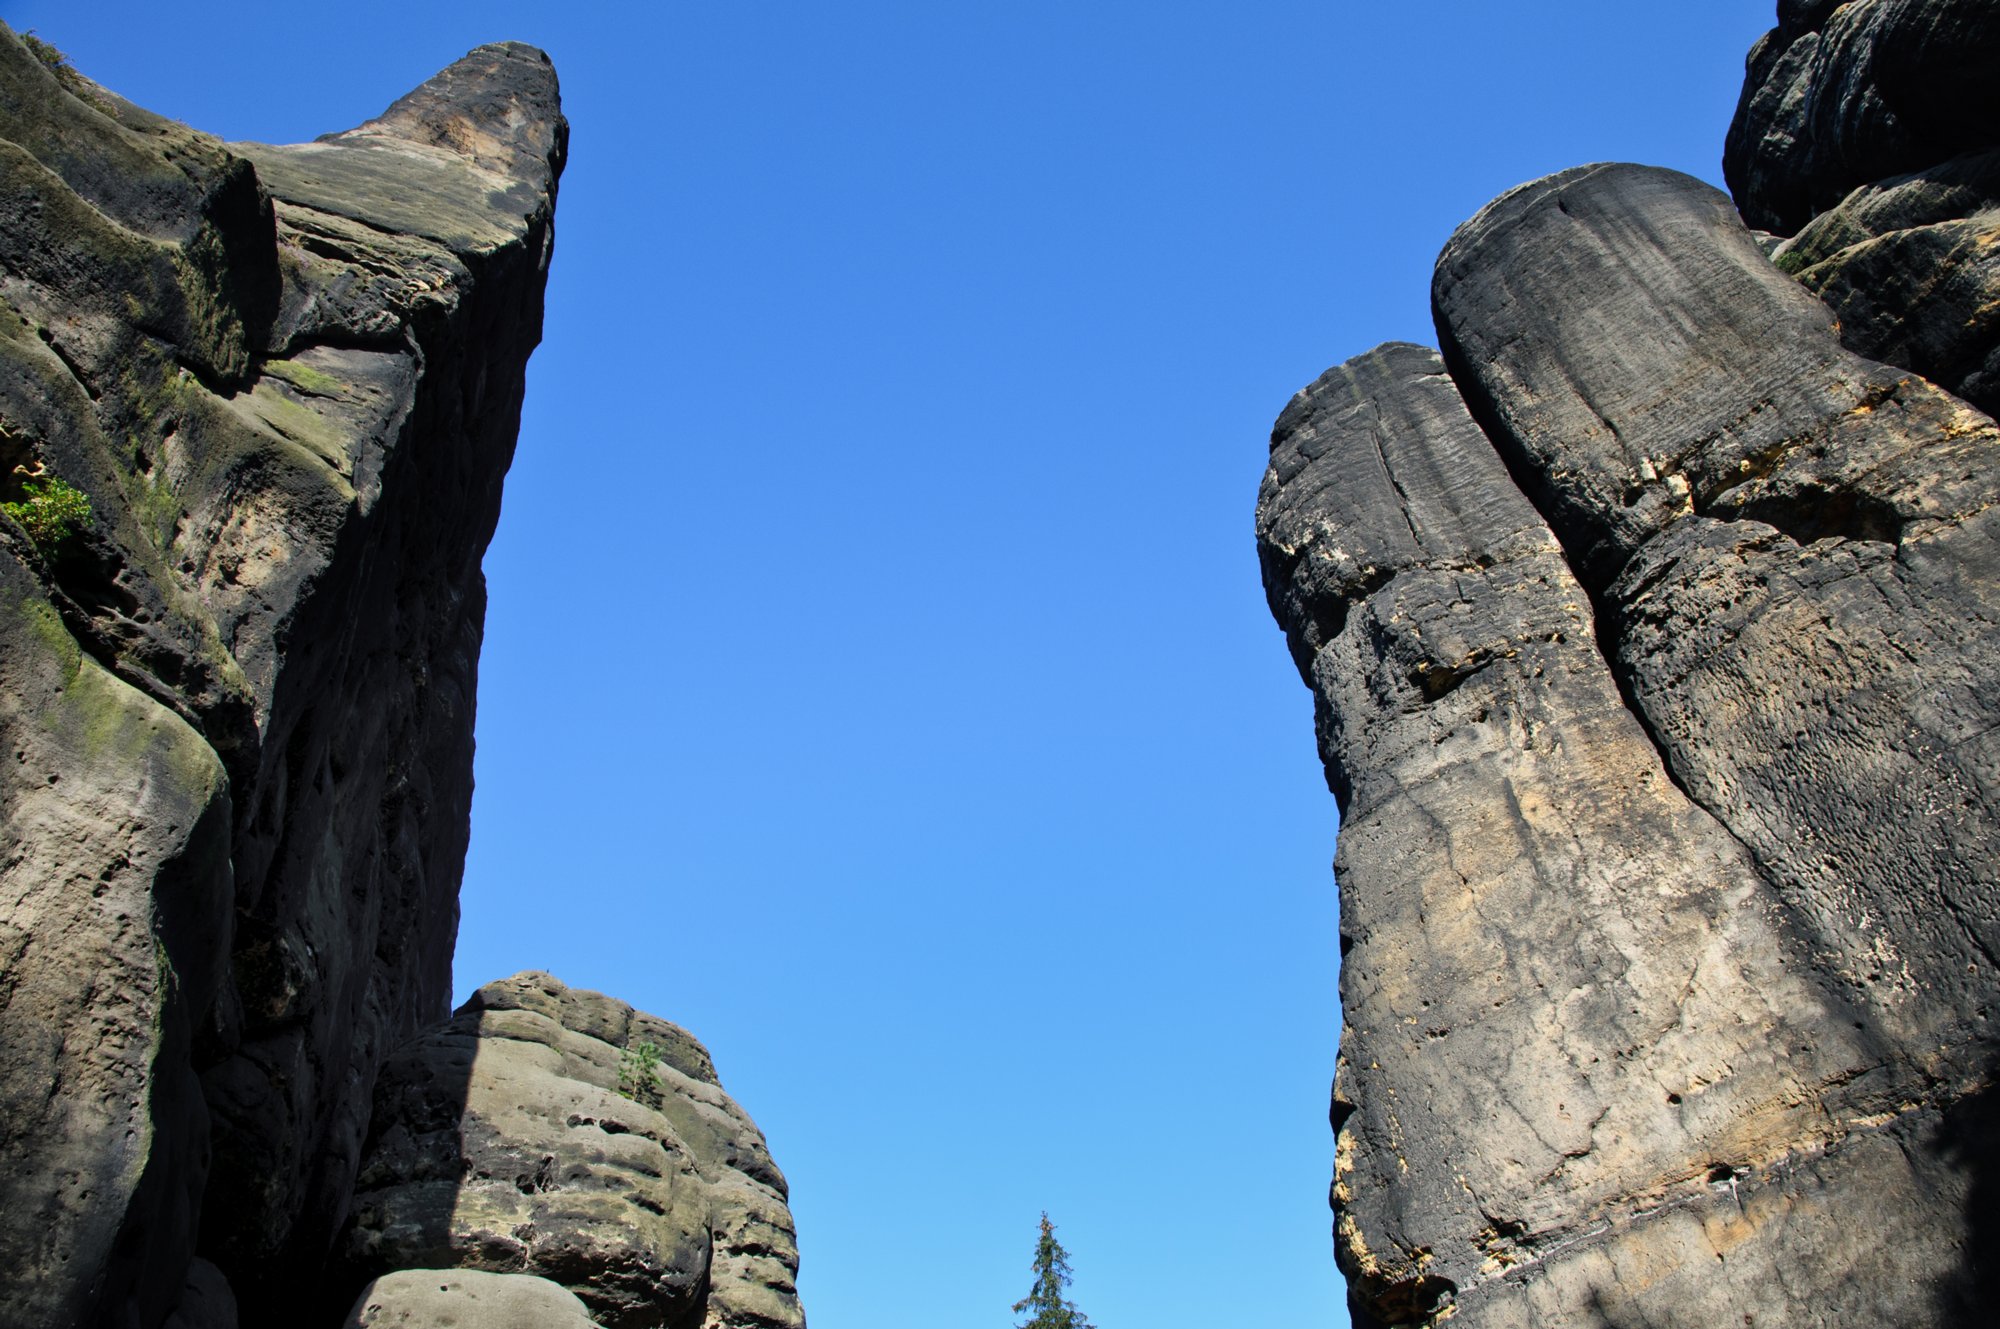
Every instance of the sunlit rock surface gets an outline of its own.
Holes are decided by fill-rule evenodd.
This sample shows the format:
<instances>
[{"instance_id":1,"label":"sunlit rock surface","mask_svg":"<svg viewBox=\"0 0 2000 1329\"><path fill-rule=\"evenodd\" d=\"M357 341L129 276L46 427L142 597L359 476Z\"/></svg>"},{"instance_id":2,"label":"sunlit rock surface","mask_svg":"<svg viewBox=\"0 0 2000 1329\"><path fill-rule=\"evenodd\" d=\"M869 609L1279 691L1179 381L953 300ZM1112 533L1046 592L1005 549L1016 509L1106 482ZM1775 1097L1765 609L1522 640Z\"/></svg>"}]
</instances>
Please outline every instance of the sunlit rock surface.
<instances>
[{"instance_id":1,"label":"sunlit rock surface","mask_svg":"<svg viewBox=\"0 0 2000 1329\"><path fill-rule=\"evenodd\" d=\"M449 1023L425 1034L393 1055L377 1084L375 1116L343 1253L358 1278L403 1267L455 1267L535 1274L574 1291L598 1322L619 1329L688 1324L720 1329L803 1327L794 1285L798 1260L785 1183L754 1123L721 1088L707 1053L685 1030L600 994L568 988L550 975L530 973L481 987Z\"/></svg>"},{"instance_id":2,"label":"sunlit rock surface","mask_svg":"<svg viewBox=\"0 0 2000 1329\"><path fill-rule=\"evenodd\" d=\"M582 1302L562 1287L532 1275L453 1269L415 1269L388 1274L370 1282L357 1299L341 1329L590 1329L594 1324Z\"/></svg>"},{"instance_id":3,"label":"sunlit rock surface","mask_svg":"<svg viewBox=\"0 0 2000 1329\"><path fill-rule=\"evenodd\" d=\"M67 538L38 549L20 524L0 520L0 725L10 757L0 779L0 1323L41 1326L293 1323L345 1214L378 1067L392 1046L445 1015L471 784L473 701L483 608L480 560L497 518L541 309L566 132L548 59L523 45L483 47L358 130L300 147L230 146L130 105L8 32L0 35L0 498L17 499L34 476L54 476L88 496L91 516Z\"/></svg>"},{"instance_id":4,"label":"sunlit rock surface","mask_svg":"<svg viewBox=\"0 0 2000 1329\"><path fill-rule=\"evenodd\" d=\"M1919 364L1972 392L1994 347L1983 312L1986 175L1975 151L1990 85L1950 61L1981 46L1991 5L1781 5L1782 29L1754 54L1730 175L1753 222L1797 236L1759 243L1725 195L1676 173L1614 164L1580 168L1512 190L1462 227L1441 255L1432 294L1443 352L1388 345L1328 372L1279 417L1256 521L1267 592L1316 704L1321 750L1344 816L1339 848L1345 1021L1334 1104L1336 1245L1358 1325L1967 1325L1989 1304L1995 1264L1991 1018L2000 941L2000 431L1985 413L1911 371ZM1943 62L1916 101L1884 100L1918 59ZM1813 294L1851 286L1838 315Z\"/></svg>"}]
</instances>

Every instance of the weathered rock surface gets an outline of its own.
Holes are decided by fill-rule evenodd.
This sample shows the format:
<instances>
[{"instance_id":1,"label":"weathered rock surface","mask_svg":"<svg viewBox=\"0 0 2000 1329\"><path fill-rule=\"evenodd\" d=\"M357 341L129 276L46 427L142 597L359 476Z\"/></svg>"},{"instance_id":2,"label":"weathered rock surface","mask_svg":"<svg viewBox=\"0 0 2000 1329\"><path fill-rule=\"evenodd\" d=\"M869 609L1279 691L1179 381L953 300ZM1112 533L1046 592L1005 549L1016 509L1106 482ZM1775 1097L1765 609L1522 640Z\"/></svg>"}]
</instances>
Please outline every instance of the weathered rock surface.
<instances>
[{"instance_id":1,"label":"weathered rock surface","mask_svg":"<svg viewBox=\"0 0 2000 1329\"><path fill-rule=\"evenodd\" d=\"M416 1269L388 1274L371 1282L357 1299L342 1329L591 1329L595 1324L581 1301L565 1289L538 1276L459 1269Z\"/></svg>"},{"instance_id":2,"label":"weathered rock surface","mask_svg":"<svg viewBox=\"0 0 2000 1329\"><path fill-rule=\"evenodd\" d=\"M1799 1161L1867 1150L1878 1195L1928 1185L1876 1139L1890 1087L1841 992L1814 972L1787 910L1770 896L1745 847L1674 785L1597 649L1591 605L1545 523L1517 489L1432 351L1394 345L1329 372L1280 416L1258 518L1268 589L1318 699L1330 778L1341 798L1343 1040L1336 1088L1338 1252L1362 1323L1411 1323L1451 1308L1469 1324L1552 1323L1598 1299L1612 1324L1659 1308L1620 1286L1671 1242L1738 1223L1740 1199L1762 1186L1796 1191ZM1730 1280L1699 1273L1677 1298L1715 1323L1773 1300L1758 1281L1800 1254L1846 1269L1882 1259L1878 1241L1849 1227L1840 1204L1788 1209L1788 1240L1767 1250L1733 1232Z\"/></svg>"},{"instance_id":3,"label":"weathered rock surface","mask_svg":"<svg viewBox=\"0 0 2000 1329\"><path fill-rule=\"evenodd\" d=\"M0 33L0 499L22 496L20 468L43 469L88 495L92 515L70 538L37 549L24 526L0 520L0 734L10 755L0 780L0 1324L48 1326L220 1323L222 1286L191 1263L197 1251L227 1274L248 1323L294 1322L296 1283L319 1266L346 1209L377 1066L390 1047L444 1013L470 793L472 702L484 597L479 567L515 438L527 356L537 340L565 132L547 59L526 46L483 47L367 126L311 146L233 148L136 108Z\"/></svg>"},{"instance_id":4,"label":"weathered rock surface","mask_svg":"<svg viewBox=\"0 0 2000 1329\"><path fill-rule=\"evenodd\" d=\"M1845 346L1859 354L1916 371L1991 413L2000 407L2000 172L2000 95L1991 71L2000 67L2000 7L1989 0L1865 0L1840 6L1780 6L1780 25L1754 53L1725 162L1739 205L1753 224L1789 235L1772 257L1835 310Z\"/></svg>"},{"instance_id":5,"label":"weathered rock surface","mask_svg":"<svg viewBox=\"0 0 2000 1329\"><path fill-rule=\"evenodd\" d=\"M567 133L547 57L519 44L481 47L362 127L302 145L223 144L133 107L0 30L0 449L0 500L51 474L88 497L89 515L66 537L0 519L0 830L0 1328L263 1329L271 1325L584 1326L787 1329L803 1325L784 1179L696 1041L675 1026L539 974L492 985L443 1022L468 822L483 553L494 527L540 317Z\"/></svg>"},{"instance_id":6,"label":"weathered rock surface","mask_svg":"<svg viewBox=\"0 0 2000 1329\"><path fill-rule=\"evenodd\" d=\"M720 1086L707 1052L686 1031L600 994L570 989L549 975L529 973L482 987L447 1025L423 1035L391 1057L377 1085L374 1123L342 1252L358 1277L405 1267L445 1267L534 1274L580 1296L597 1323L622 1329L685 1325L721 1329L797 1329L805 1323L794 1291L798 1257L784 1183L757 1128ZM637 1059L648 1045L659 1055L650 1071Z\"/></svg>"},{"instance_id":7,"label":"weathered rock surface","mask_svg":"<svg viewBox=\"0 0 2000 1329\"><path fill-rule=\"evenodd\" d=\"M1843 344L1862 355L1911 369L1991 413L2000 410L2000 151L1988 151L1858 190L1774 250L1774 261L1835 310Z\"/></svg>"},{"instance_id":8,"label":"weathered rock surface","mask_svg":"<svg viewBox=\"0 0 2000 1329\"><path fill-rule=\"evenodd\" d=\"M1985 0L1779 0L1778 27L1761 39L1749 55L1745 87L1726 141L1723 166L1729 187L1750 226L1788 236L1859 186L1923 169L1968 152L1993 146L2000 119L2000 85L1992 76L2000 61L2000 4Z\"/></svg>"},{"instance_id":9,"label":"weathered rock surface","mask_svg":"<svg viewBox=\"0 0 2000 1329\"><path fill-rule=\"evenodd\" d=\"M1439 261L1434 291L1441 336L1473 409L1550 521L1597 600L1605 652L1678 782L1749 848L1833 975L1922 1075L1953 1081L1982 1062L2000 930L2000 511L2000 433L1993 421L1921 379L1853 356L1838 345L1827 310L1764 260L1721 194L1682 175L1642 168L1597 166L1513 190L1460 229Z\"/></svg>"},{"instance_id":10,"label":"weathered rock surface","mask_svg":"<svg viewBox=\"0 0 2000 1329\"><path fill-rule=\"evenodd\" d=\"M1339 854L1345 1020L1334 1106L1336 1243L1358 1325L1966 1325L1990 1306L1996 1259L1992 1012L2000 971L2000 427L1928 381L1843 348L1830 310L1770 262L1722 194L1670 171L1596 165L1522 186L1464 225L1440 257L1433 294L1444 354L1390 345L1328 372L1279 417L1257 519L1266 590L1316 702L1321 749L1343 812ZM1972 188L1942 171L1892 205L1906 218L1928 190ZM1827 23L1826 7L1797 6L1784 19Z\"/></svg>"}]
</instances>

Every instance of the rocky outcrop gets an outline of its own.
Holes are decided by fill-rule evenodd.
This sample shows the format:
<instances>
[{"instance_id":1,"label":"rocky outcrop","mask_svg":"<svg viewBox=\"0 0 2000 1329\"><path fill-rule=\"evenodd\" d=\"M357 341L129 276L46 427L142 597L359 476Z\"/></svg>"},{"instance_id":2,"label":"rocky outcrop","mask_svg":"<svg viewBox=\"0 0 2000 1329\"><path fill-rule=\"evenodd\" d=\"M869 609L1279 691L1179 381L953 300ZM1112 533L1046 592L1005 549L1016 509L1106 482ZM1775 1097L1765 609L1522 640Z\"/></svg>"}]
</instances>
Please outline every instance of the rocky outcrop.
<instances>
[{"instance_id":1,"label":"rocky outcrop","mask_svg":"<svg viewBox=\"0 0 2000 1329\"><path fill-rule=\"evenodd\" d=\"M1322 704L1322 740L1343 811L1340 856L1344 1026L1336 1095L1339 1254L1359 1303L1377 1321L1400 1324L1453 1306L1467 1316L1508 1288L1508 1272L1594 1257L1623 1260L1605 1225L1648 1209L1702 1221L1735 1201L1724 1181L1780 1155L1801 1126L1817 1126L1821 1093L1866 1068L1865 1048L1820 992L1783 962L1790 939L1741 843L1677 789L1598 652L1592 608L1547 526L1515 487L1433 351L1391 345L1328 373L1280 417L1258 523L1269 585Z\"/></svg>"},{"instance_id":2,"label":"rocky outcrop","mask_svg":"<svg viewBox=\"0 0 2000 1329\"><path fill-rule=\"evenodd\" d=\"M2000 8L1985 0L1778 0L1778 25L1749 52L1745 87L1725 144L1724 177L1750 226L1788 236L1861 185L1935 165L1960 154L1989 147L2000 116L2000 90L1990 76L2000 58Z\"/></svg>"},{"instance_id":3,"label":"rocky outcrop","mask_svg":"<svg viewBox=\"0 0 2000 1329\"><path fill-rule=\"evenodd\" d=\"M1774 249L1774 261L1836 310L1844 345L1860 354L1911 369L1992 414L2000 409L2000 149L1963 156L1930 168L1860 188Z\"/></svg>"},{"instance_id":4,"label":"rocky outcrop","mask_svg":"<svg viewBox=\"0 0 2000 1329\"><path fill-rule=\"evenodd\" d=\"M583 1302L558 1285L532 1275L463 1270L420 1269L391 1273L371 1282L357 1299L342 1329L594 1329Z\"/></svg>"},{"instance_id":5,"label":"rocky outcrop","mask_svg":"<svg viewBox=\"0 0 2000 1329\"><path fill-rule=\"evenodd\" d=\"M627 1329L803 1329L785 1184L753 1123L720 1088L706 1052L680 1028L539 974L490 985L444 1023L470 805L474 691L484 603L480 561L494 528L541 316L567 132L548 58L518 43L481 47L363 126L304 145L224 144L131 106L68 68L58 51L0 33L0 503L0 789L0 1326L251 1329L273 1326L611 1325Z\"/></svg>"},{"instance_id":6,"label":"rocky outcrop","mask_svg":"<svg viewBox=\"0 0 2000 1329\"><path fill-rule=\"evenodd\" d=\"M526 46L483 47L362 128L301 147L229 146L138 109L77 75L52 51L0 32L0 464L9 501L51 476L88 498L88 513L67 536L0 521L5 811L0 968L0 1322L25 1325L212 1323L237 1299L247 1323L264 1323L324 1258L347 1206L377 1069L392 1046L444 1015L471 784L472 707L484 594L479 570L517 430L527 356L537 340L566 130L547 58Z\"/></svg>"},{"instance_id":7,"label":"rocky outcrop","mask_svg":"<svg viewBox=\"0 0 2000 1329\"><path fill-rule=\"evenodd\" d=\"M714 1329L804 1329L794 1284L798 1260L785 1183L753 1122L721 1088L707 1052L684 1030L600 994L569 989L549 975L530 973L481 987L449 1023L422 1036L392 1057L378 1082L373 1126L342 1251L357 1279L400 1268L451 1268L534 1275L574 1292L598 1324L624 1329L686 1325Z\"/></svg>"},{"instance_id":8,"label":"rocky outcrop","mask_svg":"<svg viewBox=\"0 0 2000 1329\"><path fill-rule=\"evenodd\" d=\"M1993 703L2000 690L2000 562L2000 428L1928 382L1844 352L1825 309L1765 261L1722 195L1682 176L1635 168L1585 168L1513 191L1461 228L1440 258L1434 290L1441 336L1470 403L1550 521L1597 600L1604 652L1679 783L1750 848L1834 975L1899 1045L1921 1059L1967 1048L1991 994L1991 958L2000 938L2000 743Z\"/></svg>"},{"instance_id":9,"label":"rocky outcrop","mask_svg":"<svg viewBox=\"0 0 2000 1329\"><path fill-rule=\"evenodd\" d=\"M1990 1299L1994 1036L2000 936L2000 427L1918 375L1843 347L1859 334L1766 257L1726 196L1671 171L1595 165L1520 187L1461 227L1441 256L1432 293L1443 352L1389 345L1323 375L1279 417L1257 519L1267 594L1316 701L1321 749L1343 814L1338 859L1344 1020L1334 1106L1336 1245L1359 1325L1962 1324ZM1914 5L1781 6L1781 22L1808 33L1874 22L1877 45L1842 37L1876 80L1851 105L1879 108L1905 40ZM1972 186L1936 171L1908 195ZM1879 204L1854 196L1844 225L1865 226ZM1752 82L1784 68L1760 47Z\"/></svg>"},{"instance_id":10,"label":"rocky outcrop","mask_svg":"<svg viewBox=\"0 0 2000 1329\"><path fill-rule=\"evenodd\" d=\"M1992 413L2000 404L2000 205L2000 95L1991 72L2000 65L2000 8L1986 0L1859 0L1853 4L1780 4L1780 25L1751 52L1749 75L1728 142L1724 165L1738 205L1751 224L1786 237L1773 258L1834 308L1849 350L1915 371Z\"/></svg>"}]
</instances>

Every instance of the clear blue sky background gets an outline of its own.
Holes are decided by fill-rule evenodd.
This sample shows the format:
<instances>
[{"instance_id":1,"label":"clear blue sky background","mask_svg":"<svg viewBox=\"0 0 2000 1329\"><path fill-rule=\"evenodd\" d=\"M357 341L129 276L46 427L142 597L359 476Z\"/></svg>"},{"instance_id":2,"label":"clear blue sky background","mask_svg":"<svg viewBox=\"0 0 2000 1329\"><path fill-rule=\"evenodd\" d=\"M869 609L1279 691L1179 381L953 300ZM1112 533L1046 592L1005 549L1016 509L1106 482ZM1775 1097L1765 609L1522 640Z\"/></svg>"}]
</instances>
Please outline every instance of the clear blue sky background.
<instances>
[{"instance_id":1,"label":"clear blue sky background","mask_svg":"<svg viewBox=\"0 0 2000 1329\"><path fill-rule=\"evenodd\" d=\"M478 791L457 964L458 992L529 966L681 1021L704 1040L791 1178L814 1329L970 1329L1011 1324L1044 1207L1073 1255L1076 1299L1102 1329L1344 1324L1324 1201L1333 1152L1325 1115L1337 1032L1333 809L1312 748L1311 707L1263 605L1250 522L1271 419L1325 367L1391 337L1430 341L1427 277L1448 232L1494 194L1525 179L1596 158L1663 163L1713 179L1748 44L1773 21L1771 0L1240 3L432 4L6 3L0 16L67 49L82 70L145 105L226 137L294 141L360 122L478 42L520 38L554 54L574 129L546 325L496 544L479 713Z\"/></svg>"}]
</instances>

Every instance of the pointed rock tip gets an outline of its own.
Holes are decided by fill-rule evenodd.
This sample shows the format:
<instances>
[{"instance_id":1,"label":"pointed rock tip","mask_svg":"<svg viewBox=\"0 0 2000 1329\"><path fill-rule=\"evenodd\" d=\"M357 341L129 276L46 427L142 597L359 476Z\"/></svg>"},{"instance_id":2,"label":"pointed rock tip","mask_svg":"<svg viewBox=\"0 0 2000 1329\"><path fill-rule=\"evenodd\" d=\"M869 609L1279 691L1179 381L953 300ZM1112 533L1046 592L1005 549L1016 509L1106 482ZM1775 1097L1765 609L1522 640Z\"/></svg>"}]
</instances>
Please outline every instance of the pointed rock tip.
<instances>
[{"instance_id":1,"label":"pointed rock tip","mask_svg":"<svg viewBox=\"0 0 2000 1329\"><path fill-rule=\"evenodd\" d=\"M444 149L521 181L554 181L564 167L569 127L561 111L559 82L551 58L539 48L521 42L500 42L477 47L392 104L383 114L347 131L326 136L320 141L334 143L387 138Z\"/></svg>"}]
</instances>

